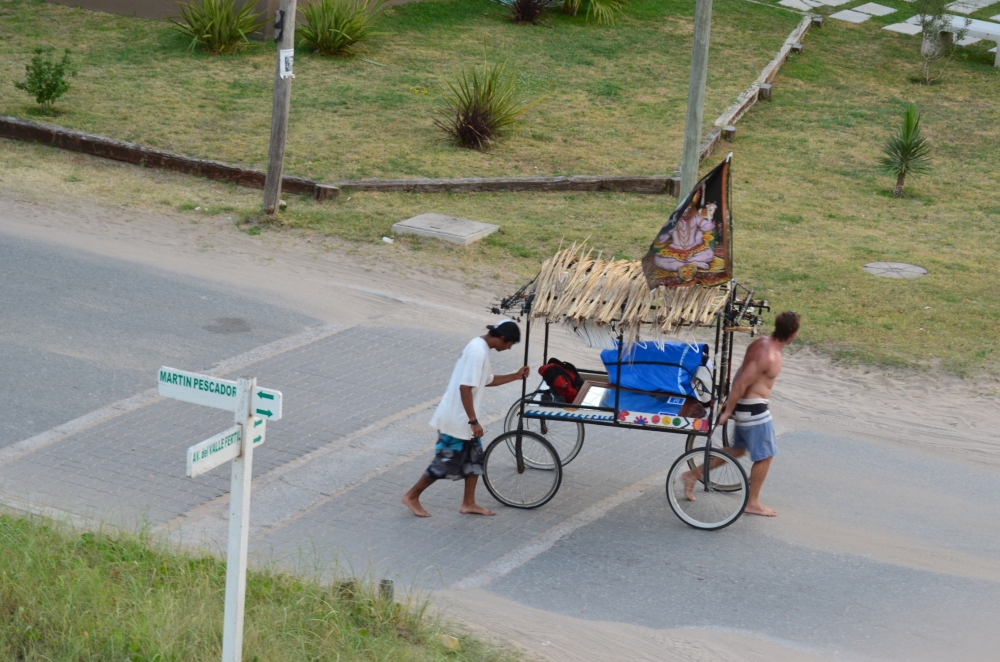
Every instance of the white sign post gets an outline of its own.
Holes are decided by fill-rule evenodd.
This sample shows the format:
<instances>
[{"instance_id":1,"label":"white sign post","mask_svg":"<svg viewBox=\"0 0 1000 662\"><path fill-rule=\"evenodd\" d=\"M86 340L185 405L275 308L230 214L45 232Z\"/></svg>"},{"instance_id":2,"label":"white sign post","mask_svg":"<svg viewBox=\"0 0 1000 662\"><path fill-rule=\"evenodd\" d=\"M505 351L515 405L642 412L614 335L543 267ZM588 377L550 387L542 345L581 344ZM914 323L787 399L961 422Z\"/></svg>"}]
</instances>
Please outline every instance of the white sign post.
<instances>
[{"instance_id":1,"label":"white sign post","mask_svg":"<svg viewBox=\"0 0 1000 662\"><path fill-rule=\"evenodd\" d=\"M159 395L234 412L234 426L189 448L187 452L187 476L195 477L232 460L226 583L222 662L242 662L248 547L250 498L251 494L253 449L265 441L266 420L279 420L282 414L282 394L278 391L257 387L255 378L241 378L236 381L218 379L210 376L162 367L159 372Z\"/></svg>"},{"instance_id":2,"label":"white sign post","mask_svg":"<svg viewBox=\"0 0 1000 662\"><path fill-rule=\"evenodd\" d=\"M253 449L252 434L254 419L251 409L251 395L256 386L256 378L237 380L237 402L234 420L243 427L241 448L243 453L232 461L229 519L229 540L228 544L222 662L241 662L243 645L245 596L246 590L246 572L248 551L249 511L251 491Z\"/></svg>"}]
</instances>

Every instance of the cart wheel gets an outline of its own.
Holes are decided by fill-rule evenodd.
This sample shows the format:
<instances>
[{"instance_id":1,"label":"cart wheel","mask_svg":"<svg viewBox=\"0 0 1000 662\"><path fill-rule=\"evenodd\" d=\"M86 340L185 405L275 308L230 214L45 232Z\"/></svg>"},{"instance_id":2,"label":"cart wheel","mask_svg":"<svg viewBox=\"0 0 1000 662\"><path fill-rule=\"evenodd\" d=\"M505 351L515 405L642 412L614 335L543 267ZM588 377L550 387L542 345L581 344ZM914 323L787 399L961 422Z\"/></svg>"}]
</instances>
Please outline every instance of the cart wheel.
<instances>
[{"instance_id":1,"label":"cart wheel","mask_svg":"<svg viewBox=\"0 0 1000 662\"><path fill-rule=\"evenodd\" d=\"M735 422L730 418L723 427L721 434L721 445L723 449L730 449ZM746 453L734 459L739 463L745 474L749 477L752 464L749 455ZM688 435L685 447L686 451L694 450L699 444L704 445L704 437ZM741 486L737 483L723 484L713 481L716 489L727 491L738 490ZM719 446L719 427L712 432L713 445ZM690 458L688 468L693 469L701 463L697 458Z\"/></svg>"},{"instance_id":2,"label":"cart wheel","mask_svg":"<svg viewBox=\"0 0 1000 662\"><path fill-rule=\"evenodd\" d=\"M484 483L487 489L496 500L508 506L525 509L536 508L545 504L555 495L561 485L562 469L558 455L550 443L542 436L530 431L515 431L503 433L491 442L484 454ZM517 434L521 435L522 453L525 460L523 472L518 472L516 457L509 449L516 447ZM529 465L527 461L528 456L549 467L544 469Z\"/></svg>"},{"instance_id":3,"label":"cart wheel","mask_svg":"<svg viewBox=\"0 0 1000 662\"><path fill-rule=\"evenodd\" d=\"M539 434L545 438L557 452L563 466L571 462L579 453L583 444L585 433L585 429L582 423L570 421L562 421L524 417L523 429ZM519 398L512 406L506 416L504 423L504 432L517 431L521 400ZM525 462L534 468L552 469L546 457L533 457L525 453ZM514 453L514 443L511 439L509 448ZM526 396L525 400L530 401L532 396Z\"/></svg>"},{"instance_id":4,"label":"cart wheel","mask_svg":"<svg viewBox=\"0 0 1000 662\"><path fill-rule=\"evenodd\" d=\"M705 447L687 451L676 460L668 474L666 485L667 498L672 510L682 521L695 528L706 530L717 530L727 526L740 517L746 506L749 497L747 477L740 464L725 451L713 448L709 452L713 466L709 471L710 486L706 488L704 480L696 482L693 492L694 500L688 500L685 495L684 473L689 470L691 460L699 467L705 458ZM723 485L733 485L737 488L724 491L715 487L717 482Z\"/></svg>"}]
</instances>

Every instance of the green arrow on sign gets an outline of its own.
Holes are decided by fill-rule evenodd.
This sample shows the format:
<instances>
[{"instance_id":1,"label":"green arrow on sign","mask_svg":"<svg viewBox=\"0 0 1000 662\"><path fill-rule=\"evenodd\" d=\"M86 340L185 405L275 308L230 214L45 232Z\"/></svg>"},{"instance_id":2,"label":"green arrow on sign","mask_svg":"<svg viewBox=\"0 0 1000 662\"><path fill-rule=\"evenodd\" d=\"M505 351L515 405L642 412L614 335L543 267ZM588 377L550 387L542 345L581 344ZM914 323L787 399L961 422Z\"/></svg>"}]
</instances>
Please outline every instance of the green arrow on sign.
<instances>
[{"instance_id":1,"label":"green arrow on sign","mask_svg":"<svg viewBox=\"0 0 1000 662\"><path fill-rule=\"evenodd\" d=\"M254 425L254 427L257 427L264 423L264 419L258 419L260 420L255 420Z\"/></svg>"},{"instance_id":2,"label":"green arrow on sign","mask_svg":"<svg viewBox=\"0 0 1000 662\"><path fill-rule=\"evenodd\" d=\"M266 393L262 392L258 392L258 397L271 400L274 400L274 396L271 394Z\"/></svg>"},{"instance_id":3,"label":"green arrow on sign","mask_svg":"<svg viewBox=\"0 0 1000 662\"><path fill-rule=\"evenodd\" d=\"M265 410L257 409L256 412L258 414L270 417L271 415L272 417L272 412L268 410Z\"/></svg>"},{"instance_id":4,"label":"green arrow on sign","mask_svg":"<svg viewBox=\"0 0 1000 662\"><path fill-rule=\"evenodd\" d=\"M263 436L259 435L254 439L253 443L260 443L261 439L262 441L262 437Z\"/></svg>"}]
</instances>

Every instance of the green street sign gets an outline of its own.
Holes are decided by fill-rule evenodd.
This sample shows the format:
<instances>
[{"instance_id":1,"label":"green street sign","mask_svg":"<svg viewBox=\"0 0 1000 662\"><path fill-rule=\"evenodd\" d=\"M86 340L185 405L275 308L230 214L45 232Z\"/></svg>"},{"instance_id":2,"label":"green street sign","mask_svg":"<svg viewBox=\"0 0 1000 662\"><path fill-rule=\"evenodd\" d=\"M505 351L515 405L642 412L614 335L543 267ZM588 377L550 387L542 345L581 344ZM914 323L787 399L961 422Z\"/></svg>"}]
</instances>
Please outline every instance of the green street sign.
<instances>
[{"instance_id":1,"label":"green street sign","mask_svg":"<svg viewBox=\"0 0 1000 662\"><path fill-rule=\"evenodd\" d=\"M201 374L178 370L164 366L160 368L158 375L158 389L159 395L188 402L235 412L237 393L236 382ZM251 409L256 415L272 420L279 420L282 416L282 392L257 386L251 394Z\"/></svg>"}]
</instances>

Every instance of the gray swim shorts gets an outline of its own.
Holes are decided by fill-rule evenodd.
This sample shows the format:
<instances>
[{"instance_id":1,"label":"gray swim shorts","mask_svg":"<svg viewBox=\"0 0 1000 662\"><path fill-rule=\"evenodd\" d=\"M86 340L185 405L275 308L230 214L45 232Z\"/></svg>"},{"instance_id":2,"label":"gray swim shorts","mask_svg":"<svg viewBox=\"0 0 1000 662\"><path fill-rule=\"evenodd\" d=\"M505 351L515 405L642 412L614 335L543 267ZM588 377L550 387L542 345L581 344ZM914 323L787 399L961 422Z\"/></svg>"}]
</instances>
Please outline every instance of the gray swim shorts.
<instances>
[{"instance_id":1,"label":"gray swim shorts","mask_svg":"<svg viewBox=\"0 0 1000 662\"><path fill-rule=\"evenodd\" d=\"M763 399L739 400L734 413L735 432L731 447L744 449L749 453L751 461L755 462L777 455L776 437L774 432L772 418L768 406L768 401Z\"/></svg>"}]
</instances>

